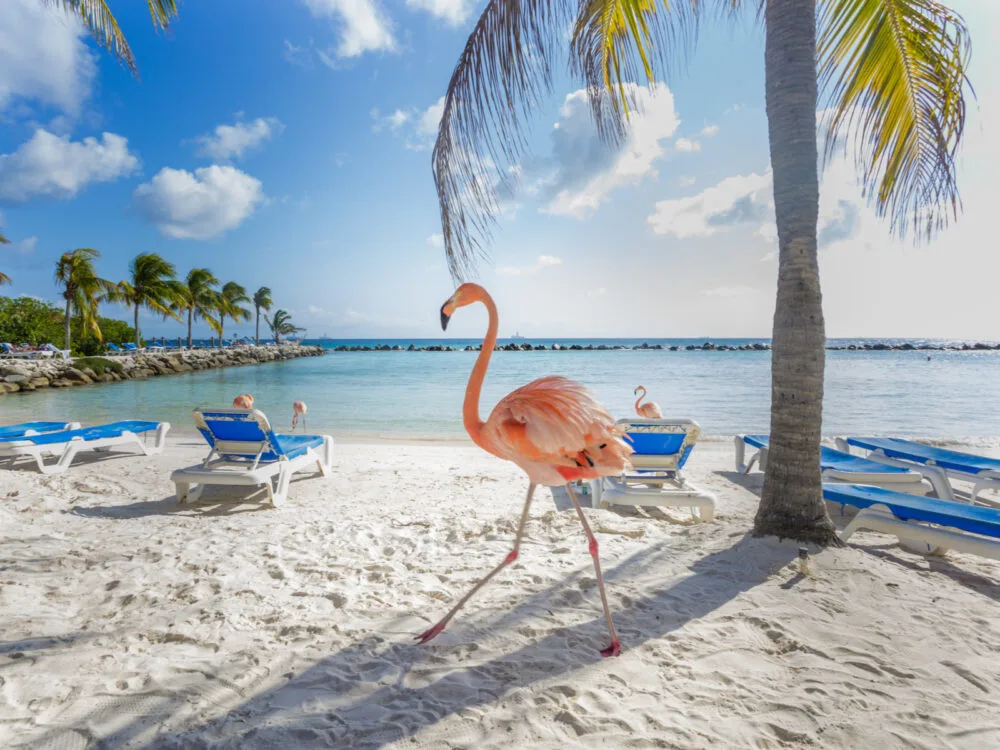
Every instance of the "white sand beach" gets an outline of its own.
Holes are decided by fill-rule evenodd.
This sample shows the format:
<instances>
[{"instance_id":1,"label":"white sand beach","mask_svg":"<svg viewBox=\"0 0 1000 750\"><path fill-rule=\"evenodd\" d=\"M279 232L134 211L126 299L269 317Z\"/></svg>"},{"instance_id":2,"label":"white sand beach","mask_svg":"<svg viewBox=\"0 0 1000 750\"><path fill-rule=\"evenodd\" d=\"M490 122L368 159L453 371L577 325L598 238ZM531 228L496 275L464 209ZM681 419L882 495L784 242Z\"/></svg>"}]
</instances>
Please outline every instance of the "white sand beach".
<instances>
[{"instance_id":1,"label":"white sand beach","mask_svg":"<svg viewBox=\"0 0 1000 750\"><path fill-rule=\"evenodd\" d=\"M858 534L849 547L814 554L809 577L797 575L796 544L747 537L762 477L734 474L731 443L703 442L691 457L689 479L718 495L716 522L694 525L683 512L588 510L600 542L610 599L625 651L616 659L599 657L607 637L585 539L574 512L558 509L547 489L537 497L520 559L478 595L439 638L424 647L412 641L508 551L527 481L517 469L468 446L338 443L332 479L296 478L286 505L275 510L226 488L211 489L191 507L176 504L168 473L203 457L205 448L195 436L172 436L162 456L125 458L111 453L50 478L27 469L0 470L0 747L7 748L561 748L1000 748L1000 563L954 553L938 560L906 552L889 536Z\"/></svg>"}]
</instances>

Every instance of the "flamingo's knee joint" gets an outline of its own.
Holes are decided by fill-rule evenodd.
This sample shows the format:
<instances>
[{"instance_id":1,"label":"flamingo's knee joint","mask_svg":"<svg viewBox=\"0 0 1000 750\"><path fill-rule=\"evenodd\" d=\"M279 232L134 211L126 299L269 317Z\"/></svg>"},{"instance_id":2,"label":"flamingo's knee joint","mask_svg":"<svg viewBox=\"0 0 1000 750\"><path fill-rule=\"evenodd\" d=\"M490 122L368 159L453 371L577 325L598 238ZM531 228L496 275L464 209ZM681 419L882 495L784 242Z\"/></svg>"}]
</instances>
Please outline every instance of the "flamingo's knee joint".
<instances>
[{"instance_id":1,"label":"flamingo's knee joint","mask_svg":"<svg viewBox=\"0 0 1000 750\"><path fill-rule=\"evenodd\" d=\"M505 558L503 565L507 565L517 560L519 554L517 549L513 549Z\"/></svg>"},{"instance_id":2,"label":"flamingo's knee joint","mask_svg":"<svg viewBox=\"0 0 1000 750\"><path fill-rule=\"evenodd\" d=\"M596 558L598 555L598 543L596 538L591 538L589 544L589 549L591 556Z\"/></svg>"}]
</instances>

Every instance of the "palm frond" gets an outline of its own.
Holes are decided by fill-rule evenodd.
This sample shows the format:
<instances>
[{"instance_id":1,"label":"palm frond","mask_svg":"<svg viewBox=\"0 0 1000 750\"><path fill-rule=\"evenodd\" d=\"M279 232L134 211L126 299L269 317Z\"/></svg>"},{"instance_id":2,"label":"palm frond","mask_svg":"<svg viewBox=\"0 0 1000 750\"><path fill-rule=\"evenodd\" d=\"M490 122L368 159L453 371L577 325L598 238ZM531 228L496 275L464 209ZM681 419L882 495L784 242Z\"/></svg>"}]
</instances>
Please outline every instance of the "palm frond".
<instances>
[{"instance_id":1,"label":"palm frond","mask_svg":"<svg viewBox=\"0 0 1000 750\"><path fill-rule=\"evenodd\" d=\"M0 272L0 285L6 284L8 285L12 284L11 277L3 272Z\"/></svg>"},{"instance_id":2,"label":"palm frond","mask_svg":"<svg viewBox=\"0 0 1000 750\"><path fill-rule=\"evenodd\" d=\"M87 27L97 43L105 48L129 69L134 75L138 75L133 53L115 18L105 0L47 0L49 4L62 6L70 13L79 17Z\"/></svg>"},{"instance_id":3,"label":"palm frond","mask_svg":"<svg viewBox=\"0 0 1000 750\"><path fill-rule=\"evenodd\" d=\"M651 84L657 80L657 71L669 71L671 60L670 53L687 53L696 33L703 0L582 0L570 45L570 70L583 79L587 87L592 114L599 134L606 142L618 144L627 136L627 121L635 104L628 95L629 85L644 79ZM741 6L741 0L724 0L730 14L737 12Z\"/></svg>"},{"instance_id":4,"label":"palm frond","mask_svg":"<svg viewBox=\"0 0 1000 750\"><path fill-rule=\"evenodd\" d=\"M0 234L0 244L9 244L10 241L1 233Z\"/></svg>"},{"instance_id":5,"label":"palm frond","mask_svg":"<svg viewBox=\"0 0 1000 750\"><path fill-rule=\"evenodd\" d=\"M138 71L133 54L123 33L105 0L44 0L51 5L59 5L72 14L80 17L96 41L128 67L132 74L138 77ZM147 4L154 27L158 29L166 29L171 21L178 13L176 0L147 0Z\"/></svg>"},{"instance_id":6,"label":"palm frond","mask_svg":"<svg viewBox=\"0 0 1000 750\"><path fill-rule=\"evenodd\" d=\"M829 158L841 144L852 149L864 191L879 216L888 216L893 231L904 237L911 222L918 238L928 236L947 225L951 217L957 217L961 204L956 178L955 155L963 133L966 113L965 92L970 51L969 32L962 17L935 0L825 0L820 9L818 49L822 101L829 103L833 113L828 117L825 153Z\"/></svg>"},{"instance_id":7,"label":"palm frond","mask_svg":"<svg viewBox=\"0 0 1000 750\"><path fill-rule=\"evenodd\" d=\"M439 198L445 249L451 273L457 280L469 272L491 236L499 206L498 186L513 184L512 170L527 143L522 126L551 89L553 62L575 5L569 0L490 0L470 35L449 82L432 161L434 178Z\"/></svg>"}]
</instances>

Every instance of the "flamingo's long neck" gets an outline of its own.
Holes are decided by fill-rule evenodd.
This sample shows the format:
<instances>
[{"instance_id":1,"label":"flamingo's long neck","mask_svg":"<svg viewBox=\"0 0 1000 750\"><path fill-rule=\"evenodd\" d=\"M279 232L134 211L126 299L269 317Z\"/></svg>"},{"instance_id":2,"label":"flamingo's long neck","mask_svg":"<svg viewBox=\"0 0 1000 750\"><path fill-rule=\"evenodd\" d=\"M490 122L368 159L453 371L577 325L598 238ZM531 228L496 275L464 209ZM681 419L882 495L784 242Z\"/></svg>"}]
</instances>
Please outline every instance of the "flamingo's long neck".
<instances>
[{"instance_id":1,"label":"flamingo's long neck","mask_svg":"<svg viewBox=\"0 0 1000 750\"><path fill-rule=\"evenodd\" d=\"M640 394L634 405L635 410L638 412L640 406L640 402L646 397L646 389L640 385L637 390Z\"/></svg>"},{"instance_id":2,"label":"flamingo's long neck","mask_svg":"<svg viewBox=\"0 0 1000 750\"><path fill-rule=\"evenodd\" d=\"M484 424L479 415L479 404L481 392L489 362L495 347L498 331L498 315L496 305L488 293L483 290L480 299L487 308L489 319L488 329L467 386L463 408L463 420L465 428L473 441L488 451L490 450L483 442L482 431Z\"/></svg>"}]
</instances>

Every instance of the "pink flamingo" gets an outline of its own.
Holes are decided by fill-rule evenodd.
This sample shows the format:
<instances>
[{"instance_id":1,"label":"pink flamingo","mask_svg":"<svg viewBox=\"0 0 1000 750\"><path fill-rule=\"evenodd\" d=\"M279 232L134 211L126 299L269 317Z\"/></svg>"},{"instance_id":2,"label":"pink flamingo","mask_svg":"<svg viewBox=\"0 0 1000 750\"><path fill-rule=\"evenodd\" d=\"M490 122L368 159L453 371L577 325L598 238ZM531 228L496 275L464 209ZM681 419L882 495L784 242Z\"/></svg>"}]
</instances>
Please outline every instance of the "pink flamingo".
<instances>
[{"instance_id":1,"label":"pink flamingo","mask_svg":"<svg viewBox=\"0 0 1000 750\"><path fill-rule=\"evenodd\" d=\"M254 399L252 395L248 393L237 396L233 402L233 408L252 409L254 404Z\"/></svg>"},{"instance_id":2,"label":"pink flamingo","mask_svg":"<svg viewBox=\"0 0 1000 750\"><path fill-rule=\"evenodd\" d=\"M641 417L653 419L663 419L662 412L658 404L650 401L643 404L639 404L647 396L646 388L642 385L638 385L633 394L636 395L641 391L642 393L636 401L634 407L637 414Z\"/></svg>"},{"instance_id":3,"label":"pink flamingo","mask_svg":"<svg viewBox=\"0 0 1000 750\"><path fill-rule=\"evenodd\" d=\"M292 430L295 430L299 416L301 415L304 429L306 428L305 415L307 412L307 405L302 401L295 401L293 405Z\"/></svg>"},{"instance_id":4,"label":"pink flamingo","mask_svg":"<svg viewBox=\"0 0 1000 750\"><path fill-rule=\"evenodd\" d=\"M497 404L486 422L479 418L479 400L489 361L497 340L498 316L495 303L485 289L475 284L462 284L441 309L441 328L445 329L455 309L481 301L486 306L489 317L488 331L467 385L463 409L464 426L474 442L484 450L500 458L514 462L528 474L529 484L512 551L465 595L438 623L415 639L424 644L436 637L471 596L505 567L517 559L534 492L538 484L566 487L588 539L611 643L600 652L604 656L616 656L621 649L608 604L598 556L598 545L571 485L574 481L621 474L627 466L632 449L625 443L611 416L583 385L562 377L551 376L536 380L511 392Z\"/></svg>"}]
</instances>

